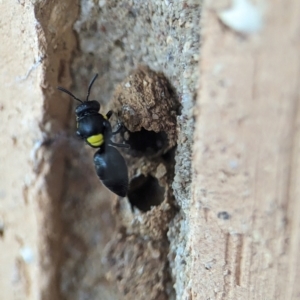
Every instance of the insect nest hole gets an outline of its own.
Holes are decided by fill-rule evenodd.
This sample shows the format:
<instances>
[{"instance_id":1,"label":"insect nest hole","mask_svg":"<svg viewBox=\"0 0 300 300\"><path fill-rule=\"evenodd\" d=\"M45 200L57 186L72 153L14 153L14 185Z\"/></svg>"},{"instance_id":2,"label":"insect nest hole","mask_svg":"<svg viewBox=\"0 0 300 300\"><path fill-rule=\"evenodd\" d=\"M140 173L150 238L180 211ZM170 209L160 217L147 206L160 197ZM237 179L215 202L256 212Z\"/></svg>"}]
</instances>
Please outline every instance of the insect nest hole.
<instances>
[{"instance_id":1,"label":"insect nest hole","mask_svg":"<svg viewBox=\"0 0 300 300\"><path fill-rule=\"evenodd\" d=\"M136 207L140 210L144 212L151 210L151 207L160 205L164 200L165 192L165 188L161 186L156 178L150 175L146 176L144 175L140 175L132 179L128 193L128 198L130 203L132 207ZM143 201L140 200L143 199Z\"/></svg>"},{"instance_id":2,"label":"insect nest hole","mask_svg":"<svg viewBox=\"0 0 300 300\"><path fill-rule=\"evenodd\" d=\"M161 154L164 149L168 146L168 136L164 131L160 132L149 131L143 128L139 131L133 132L128 131L124 138L126 142L130 147L130 153L135 156L151 156Z\"/></svg>"}]
</instances>

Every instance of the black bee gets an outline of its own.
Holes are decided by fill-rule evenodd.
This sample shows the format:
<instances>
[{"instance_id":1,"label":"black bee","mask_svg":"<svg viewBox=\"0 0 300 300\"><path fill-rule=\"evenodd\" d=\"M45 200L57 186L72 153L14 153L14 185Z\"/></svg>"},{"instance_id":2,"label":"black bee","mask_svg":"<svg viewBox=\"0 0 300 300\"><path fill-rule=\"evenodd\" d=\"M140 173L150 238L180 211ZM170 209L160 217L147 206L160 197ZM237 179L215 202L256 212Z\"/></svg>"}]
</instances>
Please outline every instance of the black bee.
<instances>
[{"instance_id":1,"label":"black bee","mask_svg":"<svg viewBox=\"0 0 300 300\"><path fill-rule=\"evenodd\" d=\"M77 123L77 135L81 138L85 140L87 144L94 148L100 148L94 155L94 162L97 175L107 188L119 196L124 197L127 195L128 189L128 170L124 158L115 147L119 147L128 148L129 146L125 144L118 144L111 141L112 136L120 132L123 125L119 125L118 129L113 133L109 120L112 114L111 110L105 115L99 113L100 105L98 101L94 100L89 101L89 97L92 85L98 76L96 73L89 85L86 100L83 101L74 96L71 92L61 87L58 87L59 90L66 93L81 103L77 106L75 111Z\"/></svg>"}]
</instances>

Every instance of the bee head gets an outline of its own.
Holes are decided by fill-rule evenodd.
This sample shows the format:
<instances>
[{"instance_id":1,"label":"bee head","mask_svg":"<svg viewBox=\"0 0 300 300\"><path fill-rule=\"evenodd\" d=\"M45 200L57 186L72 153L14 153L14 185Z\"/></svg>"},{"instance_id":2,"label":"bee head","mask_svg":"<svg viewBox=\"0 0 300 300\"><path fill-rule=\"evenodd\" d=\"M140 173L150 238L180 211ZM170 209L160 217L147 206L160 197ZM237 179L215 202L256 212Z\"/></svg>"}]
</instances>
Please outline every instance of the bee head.
<instances>
[{"instance_id":1,"label":"bee head","mask_svg":"<svg viewBox=\"0 0 300 300\"><path fill-rule=\"evenodd\" d=\"M95 100L93 100L89 101L89 97L92 85L98 76L98 74L96 74L91 81L88 87L88 90L85 102L75 96L69 91L62 87L57 87L58 89L59 90L69 95L77 101L78 101L82 104L79 104L76 108L75 112L77 117L80 117L87 113L98 113L98 112L100 109L100 103Z\"/></svg>"},{"instance_id":2,"label":"bee head","mask_svg":"<svg viewBox=\"0 0 300 300\"><path fill-rule=\"evenodd\" d=\"M80 117L88 113L98 113L99 109L100 111L100 106L99 102L95 100L90 100L92 101L86 101L82 103L76 107L75 112L77 117Z\"/></svg>"}]
</instances>

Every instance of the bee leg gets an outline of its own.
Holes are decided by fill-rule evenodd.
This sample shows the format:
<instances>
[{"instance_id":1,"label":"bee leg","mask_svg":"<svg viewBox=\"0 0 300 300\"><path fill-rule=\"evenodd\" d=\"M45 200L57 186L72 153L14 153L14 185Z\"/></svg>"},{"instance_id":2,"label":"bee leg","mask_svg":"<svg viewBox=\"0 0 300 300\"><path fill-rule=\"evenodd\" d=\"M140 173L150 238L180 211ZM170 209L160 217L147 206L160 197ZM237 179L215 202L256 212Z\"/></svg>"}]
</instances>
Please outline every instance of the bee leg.
<instances>
[{"instance_id":1,"label":"bee leg","mask_svg":"<svg viewBox=\"0 0 300 300\"><path fill-rule=\"evenodd\" d=\"M115 135L121 132L124 127L125 126L121 123L118 123L116 131L112 132L112 135Z\"/></svg>"},{"instance_id":2,"label":"bee leg","mask_svg":"<svg viewBox=\"0 0 300 300\"><path fill-rule=\"evenodd\" d=\"M118 143L114 143L114 142L110 140L108 144L116 147L125 148L129 149L131 147L127 144L123 143L124 144ZM126 129L122 123L118 123L118 127L117 127L116 131L115 131L111 133L112 136L117 134L121 132L124 128Z\"/></svg>"},{"instance_id":3,"label":"bee leg","mask_svg":"<svg viewBox=\"0 0 300 300\"><path fill-rule=\"evenodd\" d=\"M113 113L114 112L110 110L110 111L107 112L106 116L108 120L109 120Z\"/></svg>"},{"instance_id":4,"label":"bee leg","mask_svg":"<svg viewBox=\"0 0 300 300\"><path fill-rule=\"evenodd\" d=\"M109 141L108 145L109 143L109 145L121 148L125 148L129 149L131 147L127 144L115 143L111 141Z\"/></svg>"}]
</instances>

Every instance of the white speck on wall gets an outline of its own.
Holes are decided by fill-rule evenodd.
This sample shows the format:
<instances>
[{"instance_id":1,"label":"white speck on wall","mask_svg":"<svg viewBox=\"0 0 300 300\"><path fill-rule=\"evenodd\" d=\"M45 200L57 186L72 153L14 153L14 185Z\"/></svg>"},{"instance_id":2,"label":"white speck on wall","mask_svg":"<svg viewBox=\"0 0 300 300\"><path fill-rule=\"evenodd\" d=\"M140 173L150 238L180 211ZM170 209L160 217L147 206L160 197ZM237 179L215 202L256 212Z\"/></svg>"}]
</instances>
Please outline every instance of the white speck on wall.
<instances>
[{"instance_id":1,"label":"white speck on wall","mask_svg":"<svg viewBox=\"0 0 300 300\"><path fill-rule=\"evenodd\" d=\"M99 0L99 5L100 7L104 7L106 4L106 0Z\"/></svg>"},{"instance_id":2,"label":"white speck on wall","mask_svg":"<svg viewBox=\"0 0 300 300\"><path fill-rule=\"evenodd\" d=\"M233 169L237 169L239 164L238 165L238 161L234 160L230 160L229 163L230 168Z\"/></svg>"},{"instance_id":3,"label":"white speck on wall","mask_svg":"<svg viewBox=\"0 0 300 300\"><path fill-rule=\"evenodd\" d=\"M34 255L32 249L30 247L26 247L26 246L20 249L20 255L24 261L24 262L28 263L28 264L33 262L34 260Z\"/></svg>"},{"instance_id":4,"label":"white speck on wall","mask_svg":"<svg viewBox=\"0 0 300 300\"><path fill-rule=\"evenodd\" d=\"M232 7L221 12L218 15L222 22L230 28L235 31L240 33L249 34L257 32L262 28L262 10L258 7L254 5L248 0L233 0L233 4Z\"/></svg>"},{"instance_id":5,"label":"white speck on wall","mask_svg":"<svg viewBox=\"0 0 300 300\"><path fill-rule=\"evenodd\" d=\"M31 161L36 162L37 158L37 153L38 151L41 147L43 143L43 140L37 140L34 144L34 145L30 153L30 157Z\"/></svg>"},{"instance_id":6,"label":"white speck on wall","mask_svg":"<svg viewBox=\"0 0 300 300\"><path fill-rule=\"evenodd\" d=\"M213 69L213 75L219 75L222 70L224 69L224 65L219 63L215 65Z\"/></svg>"}]
</instances>

